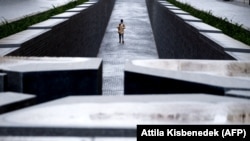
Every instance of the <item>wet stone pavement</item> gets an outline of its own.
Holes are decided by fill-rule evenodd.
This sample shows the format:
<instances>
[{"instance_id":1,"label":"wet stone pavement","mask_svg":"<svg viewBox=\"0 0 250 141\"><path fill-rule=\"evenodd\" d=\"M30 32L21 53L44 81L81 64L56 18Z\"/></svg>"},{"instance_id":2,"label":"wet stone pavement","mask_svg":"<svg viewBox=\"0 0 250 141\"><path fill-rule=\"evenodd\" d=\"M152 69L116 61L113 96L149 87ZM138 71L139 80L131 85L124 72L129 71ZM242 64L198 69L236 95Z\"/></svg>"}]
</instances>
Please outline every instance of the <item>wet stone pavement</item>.
<instances>
[{"instance_id":1,"label":"wet stone pavement","mask_svg":"<svg viewBox=\"0 0 250 141\"><path fill-rule=\"evenodd\" d=\"M98 56L103 59L103 95L124 95L124 66L127 61L135 59L151 59L158 58L158 54L157 51L147 10L145 0L116 0L113 11L111 15L109 23L107 27L106 32L101 45ZM119 43L119 40L117 31L117 27L121 19L123 19L126 27L124 37L125 43L123 44Z\"/></svg>"}]
</instances>

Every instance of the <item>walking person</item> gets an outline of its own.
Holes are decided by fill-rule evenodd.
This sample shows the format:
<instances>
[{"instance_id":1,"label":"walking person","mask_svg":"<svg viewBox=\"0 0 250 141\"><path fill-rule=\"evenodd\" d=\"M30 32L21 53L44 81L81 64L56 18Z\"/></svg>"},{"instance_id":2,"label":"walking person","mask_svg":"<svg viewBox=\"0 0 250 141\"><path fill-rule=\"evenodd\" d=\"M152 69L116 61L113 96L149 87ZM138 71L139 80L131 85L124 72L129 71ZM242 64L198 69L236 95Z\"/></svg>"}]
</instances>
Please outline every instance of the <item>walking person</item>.
<instances>
[{"instance_id":1,"label":"walking person","mask_svg":"<svg viewBox=\"0 0 250 141\"><path fill-rule=\"evenodd\" d=\"M119 43L122 43L120 42L124 43L124 34L125 24L123 23L123 19L121 19L121 20L117 28L118 28L119 39Z\"/></svg>"}]
</instances>

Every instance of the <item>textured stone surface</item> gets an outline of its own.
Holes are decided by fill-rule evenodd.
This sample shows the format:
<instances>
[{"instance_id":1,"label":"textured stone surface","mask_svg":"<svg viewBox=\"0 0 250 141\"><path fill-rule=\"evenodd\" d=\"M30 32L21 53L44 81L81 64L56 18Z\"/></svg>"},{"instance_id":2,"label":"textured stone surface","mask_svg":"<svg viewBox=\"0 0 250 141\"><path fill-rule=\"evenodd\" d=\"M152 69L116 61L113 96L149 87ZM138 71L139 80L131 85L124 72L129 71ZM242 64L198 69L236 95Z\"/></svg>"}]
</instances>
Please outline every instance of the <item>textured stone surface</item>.
<instances>
[{"instance_id":1,"label":"textured stone surface","mask_svg":"<svg viewBox=\"0 0 250 141\"><path fill-rule=\"evenodd\" d=\"M51 19L69 19L74 17L78 15L80 12L66 12L59 14L51 17Z\"/></svg>"},{"instance_id":2,"label":"textured stone surface","mask_svg":"<svg viewBox=\"0 0 250 141\"><path fill-rule=\"evenodd\" d=\"M24 109L4 114L0 116L0 136L28 136L33 136L60 136L95 137L136 137L136 125L139 124L234 124L250 124L250 119L249 115L250 109L249 100L245 99L217 96L202 94L197 94L185 95L187 94L173 95L148 95L140 96L136 95L132 96L115 97L83 96L71 96L26 108Z\"/></svg>"},{"instance_id":3,"label":"textured stone surface","mask_svg":"<svg viewBox=\"0 0 250 141\"><path fill-rule=\"evenodd\" d=\"M37 95L38 102L42 102L61 97L69 95L101 94L102 85L102 60L98 58L66 58L68 57L60 58L51 58L42 57L44 58L28 57L5 57L1 59L0 68L8 74L7 81L7 90L10 91L29 93Z\"/></svg>"},{"instance_id":4,"label":"textured stone surface","mask_svg":"<svg viewBox=\"0 0 250 141\"><path fill-rule=\"evenodd\" d=\"M82 12L88 8L84 7L75 7L77 8L73 8L66 11L67 12Z\"/></svg>"},{"instance_id":5,"label":"textured stone surface","mask_svg":"<svg viewBox=\"0 0 250 141\"><path fill-rule=\"evenodd\" d=\"M176 14L176 16L180 19L184 21L190 21L197 22L201 22L201 19L199 19L191 15L190 15Z\"/></svg>"},{"instance_id":6,"label":"textured stone surface","mask_svg":"<svg viewBox=\"0 0 250 141\"><path fill-rule=\"evenodd\" d=\"M39 38L40 37L41 39L41 35L48 31L49 30L45 30L41 29L39 30L25 30L20 32L7 37L0 40L0 45L1 49L3 47L20 47L22 44L27 42L35 38Z\"/></svg>"},{"instance_id":7,"label":"textured stone surface","mask_svg":"<svg viewBox=\"0 0 250 141\"><path fill-rule=\"evenodd\" d=\"M249 62L227 61L198 60L174 60L134 60L126 65L125 70L125 94L139 94L152 93L211 93L220 95L224 95L227 90L234 89L250 89L250 73L249 75L250 64Z\"/></svg>"},{"instance_id":8,"label":"textured stone surface","mask_svg":"<svg viewBox=\"0 0 250 141\"><path fill-rule=\"evenodd\" d=\"M250 56L249 53L240 52L226 51L226 52L238 60L245 61L249 61L250 60Z\"/></svg>"},{"instance_id":9,"label":"textured stone surface","mask_svg":"<svg viewBox=\"0 0 250 141\"><path fill-rule=\"evenodd\" d=\"M163 5L167 8L173 10L179 10L181 9L173 5Z\"/></svg>"},{"instance_id":10,"label":"textured stone surface","mask_svg":"<svg viewBox=\"0 0 250 141\"><path fill-rule=\"evenodd\" d=\"M5 48L0 48L0 57L2 57L18 49L20 47L3 47Z\"/></svg>"},{"instance_id":11,"label":"textured stone surface","mask_svg":"<svg viewBox=\"0 0 250 141\"><path fill-rule=\"evenodd\" d=\"M151 28L150 22L147 13L146 5L144 0L129 1L123 0L117 0L114 7L109 23L98 54L98 57L103 58L103 95L123 95L124 85L123 86L124 78L124 65L128 60L137 59L158 58L157 50ZM124 36L125 40L125 44L121 44L120 45L116 26L117 27L119 23L121 18L123 19L126 27Z\"/></svg>"},{"instance_id":12,"label":"textured stone surface","mask_svg":"<svg viewBox=\"0 0 250 141\"><path fill-rule=\"evenodd\" d=\"M235 97L244 98L250 99L250 90L229 90L231 91L227 91L226 94L227 96L231 96Z\"/></svg>"},{"instance_id":13,"label":"textured stone surface","mask_svg":"<svg viewBox=\"0 0 250 141\"><path fill-rule=\"evenodd\" d=\"M79 7L88 7L93 5L97 3L95 2L84 2L86 3L76 6Z\"/></svg>"},{"instance_id":14,"label":"textured stone surface","mask_svg":"<svg viewBox=\"0 0 250 141\"><path fill-rule=\"evenodd\" d=\"M189 25L190 25L191 30L195 30L199 32L214 33L222 33L222 31L214 27L202 22L185 22Z\"/></svg>"},{"instance_id":15,"label":"textured stone surface","mask_svg":"<svg viewBox=\"0 0 250 141\"><path fill-rule=\"evenodd\" d=\"M5 90L6 80L6 73L1 73L0 71L0 92L4 91Z\"/></svg>"},{"instance_id":16,"label":"textured stone surface","mask_svg":"<svg viewBox=\"0 0 250 141\"><path fill-rule=\"evenodd\" d=\"M157 47L158 53L160 58L173 59L213 59L234 60L236 59L226 52L218 50L200 38L201 34L197 32L199 29L195 30L191 30L190 26L185 22L193 21L197 22L201 22L201 20L194 17L190 15L184 14L176 14L172 9L168 9L167 6L164 6L156 0L146 0L148 10ZM202 30L209 30L212 28L210 27L207 29L203 26Z\"/></svg>"},{"instance_id":17,"label":"textured stone surface","mask_svg":"<svg viewBox=\"0 0 250 141\"><path fill-rule=\"evenodd\" d=\"M202 32L203 39L210 43L213 46L220 50L235 52L238 52L249 53L250 56L250 46L247 45L228 36L224 34L220 33L212 33Z\"/></svg>"},{"instance_id":18,"label":"textured stone surface","mask_svg":"<svg viewBox=\"0 0 250 141\"><path fill-rule=\"evenodd\" d=\"M44 33L40 35L30 35L40 31L37 29L27 30L13 35L8 37L1 40L0 41L1 52L0 53L1 56L7 55L12 56L36 56L69 57L96 57L102 40L104 35L107 24L114 4L114 0L100 0L96 3L89 7L71 9L71 11L79 11L79 13L72 12L72 16L66 21L56 25L55 23L49 23L52 21L59 21L64 19L51 19L33 26L39 27L49 24L50 25L45 27L48 28L55 27L50 30L44 31ZM65 20L65 15L60 15L64 18ZM20 35L24 33L28 35ZM12 38L12 41L8 40ZM20 36L20 38L17 37Z\"/></svg>"},{"instance_id":19,"label":"textured stone surface","mask_svg":"<svg viewBox=\"0 0 250 141\"><path fill-rule=\"evenodd\" d=\"M55 28L66 22L66 19L49 19L47 20L31 26L30 25L29 29L50 29Z\"/></svg>"},{"instance_id":20,"label":"textured stone surface","mask_svg":"<svg viewBox=\"0 0 250 141\"><path fill-rule=\"evenodd\" d=\"M182 10L178 9L171 9L169 10L175 14L179 14L188 15L190 14Z\"/></svg>"},{"instance_id":21,"label":"textured stone surface","mask_svg":"<svg viewBox=\"0 0 250 141\"><path fill-rule=\"evenodd\" d=\"M36 103L35 99L36 100L34 95L20 93L10 92L0 92L0 114L1 114L15 110L24 108L25 107L30 106Z\"/></svg>"}]
</instances>

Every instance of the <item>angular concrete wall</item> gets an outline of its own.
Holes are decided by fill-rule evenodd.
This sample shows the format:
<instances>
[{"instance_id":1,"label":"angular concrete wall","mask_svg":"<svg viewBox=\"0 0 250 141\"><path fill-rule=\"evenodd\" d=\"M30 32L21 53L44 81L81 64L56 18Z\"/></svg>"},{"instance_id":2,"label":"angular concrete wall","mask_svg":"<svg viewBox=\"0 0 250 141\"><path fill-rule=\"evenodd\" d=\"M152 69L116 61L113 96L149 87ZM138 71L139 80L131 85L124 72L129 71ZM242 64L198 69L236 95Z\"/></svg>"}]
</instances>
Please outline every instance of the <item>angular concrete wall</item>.
<instances>
[{"instance_id":1,"label":"angular concrete wall","mask_svg":"<svg viewBox=\"0 0 250 141\"><path fill-rule=\"evenodd\" d=\"M222 60L220 59L233 60L249 60L248 54L249 54L250 47L231 38L221 36L226 36L221 31L210 26L204 23L200 20L183 11L169 3L163 0L162 1L156 0L146 0L147 5L150 19L158 50L160 59L161 58L190 59L215 59ZM219 34L220 38L218 39L214 36L218 36ZM212 35L210 37L206 36L208 34Z\"/></svg>"},{"instance_id":2,"label":"angular concrete wall","mask_svg":"<svg viewBox=\"0 0 250 141\"><path fill-rule=\"evenodd\" d=\"M181 93L203 93L221 95L225 95L228 90L244 90L246 94L250 89L250 76L249 78L250 63L249 61L221 60L214 60L182 59L163 59L147 60L132 60L131 62L127 62L125 66L124 89L126 95L131 94L158 94ZM238 98L239 97L245 97L239 94Z\"/></svg>"},{"instance_id":3,"label":"angular concrete wall","mask_svg":"<svg viewBox=\"0 0 250 141\"><path fill-rule=\"evenodd\" d=\"M32 26L27 30L10 36L0 40L0 56L10 55L13 56L54 56L77 57L96 57L99 50L100 45L105 32L107 24L113 8L115 0L99 0L97 3L87 4L86 7L69 9L66 13L72 16L65 18L66 17L55 16L48 20L37 24Z\"/></svg>"},{"instance_id":4,"label":"angular concrete wall","mask_svg":"<svg viewBox=\"0 0 250 141\"><path fill-rule=\"evenodd\" d=\"M36 100L36 96L28 94L19 93L11 92L0 92L0 100L1 98L0 105L0 114L1 114L12 111L26 107L35 104Z\"/></svg>"},{"instance_id":5,"label":"angular concrete wall","mask_svg":"<svg viewBox=\"0 0 250 141\"><path fill-rule=\"evenodd\" d=\"M5 87L6 75L5 73L0 72L0 92L1 92L5 91Z\"/></svg>"},{"instance_id":6,"label":"angular concrete wall","mask_svg":"<svg viewBox=\"0 0 250 141\"><path fill-rule=\"evenodd\" d=\"M1 57L0 60L3 60L4 63L0 64L0 70L7 74L6 79L4 86L5 87L4 91L9 91L22 93L33 94L37 96L37 103L48 101L70 95L102 95L102 60L99 58L91 58L69 57Z\"/></svg>"}]
</instances>

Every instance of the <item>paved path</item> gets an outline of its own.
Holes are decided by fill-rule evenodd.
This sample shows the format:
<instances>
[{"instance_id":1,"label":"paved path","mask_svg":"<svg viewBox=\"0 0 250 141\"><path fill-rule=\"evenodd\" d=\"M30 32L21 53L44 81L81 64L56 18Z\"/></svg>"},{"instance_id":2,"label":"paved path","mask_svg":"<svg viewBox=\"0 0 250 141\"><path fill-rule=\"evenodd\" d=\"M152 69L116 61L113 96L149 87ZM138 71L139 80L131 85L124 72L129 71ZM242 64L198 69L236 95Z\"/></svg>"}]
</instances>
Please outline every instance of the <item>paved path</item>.
<instances>
[{"instance_id":1,"label":"paved path","mask_svg":"<svg viewBox=\"0 0 250 141\"><path fill-rule=\"evenodd\" d=\"M124 91L124 66L126 62L131 59L141 59L158 58L158 55L148 15L145 0L116 0L116 1L106 32L103 40L101 46L98 57L103 58L103 95L123 95ZM120 45L116 26L117 27L121 19L123 19L126 26L125 33L125 43Z\"/></svg>"},{"instance_id":2,"label":"paved path","mask_svg":"<svg viewBox=\"0 0 250 141\"><path fill-rule=\"evenodd\" d=\"M0 0L0 23L3 21L7 21L9 22L17 20L24 17L28 15L32 15L41 12L46 11L52 8L54 7L52 6L58 6L63 5L72 1L73 0Z\"/></svg>"},{"instance_id":3,"label":"paved path","mask_svg":"<svg viewBox=\"0 0 250 141\"><path fill-rule=\"evenodd\" d=\"M198 9L206 11L211 11L214 16L226 18L234 23L242 24L245 28L250 30L250 5L244 4L242 2L232 1L214 0L177 0L184 3L187 3Z\"/></svg>"}]
</instances>

